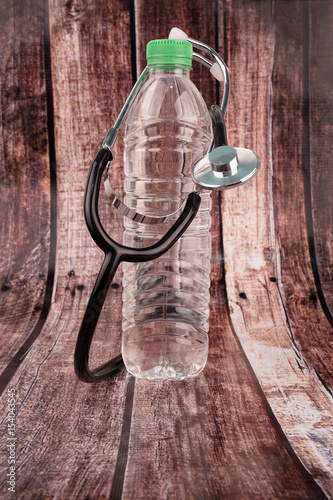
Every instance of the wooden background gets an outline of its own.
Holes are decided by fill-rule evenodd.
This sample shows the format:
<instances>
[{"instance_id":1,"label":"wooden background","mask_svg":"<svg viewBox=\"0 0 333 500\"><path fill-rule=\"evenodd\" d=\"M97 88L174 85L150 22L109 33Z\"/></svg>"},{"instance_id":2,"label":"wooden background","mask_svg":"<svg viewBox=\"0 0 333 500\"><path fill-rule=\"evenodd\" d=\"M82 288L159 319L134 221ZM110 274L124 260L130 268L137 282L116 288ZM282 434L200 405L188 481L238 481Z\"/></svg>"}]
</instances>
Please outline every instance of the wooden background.
<instances>
[{"instance_id":1,"label":"wooden background","mask_svg":"<svg viewBox=\"0 0 333 500\"><path fill-rule=\"evenodd\" d=\"M2 0L0 6L0 200L1 218L0 241L0 332L1 498L40 499L303 499L333 498L332 442L333 438L332 397L333 253L332 92L333 2L329 0L156 0ZM145 63L145 45L150 39L165 38L173 25L218 49L231 70L231 100L227 115L229 144L255 149L263 166L257 178L243 187L213 198L210 354L206 369L198 379L179 383L151 383L129 377L123 369L112 379L91 386L77 381L73 371L73 352L79 327L102 257L85 228L82 205L89 165ZM92 361L96 366L119 352L121 324L121 273L108 295L93 344ZM7 388L17 389L16 494L7 491ZM193 78L209 104L222 95L205 68L194 65ZM101 212L109 230L121 240L122 222L101 195ZM122 141L117 142L113 184L122 192Z\"/></svg>"}]
</instances>

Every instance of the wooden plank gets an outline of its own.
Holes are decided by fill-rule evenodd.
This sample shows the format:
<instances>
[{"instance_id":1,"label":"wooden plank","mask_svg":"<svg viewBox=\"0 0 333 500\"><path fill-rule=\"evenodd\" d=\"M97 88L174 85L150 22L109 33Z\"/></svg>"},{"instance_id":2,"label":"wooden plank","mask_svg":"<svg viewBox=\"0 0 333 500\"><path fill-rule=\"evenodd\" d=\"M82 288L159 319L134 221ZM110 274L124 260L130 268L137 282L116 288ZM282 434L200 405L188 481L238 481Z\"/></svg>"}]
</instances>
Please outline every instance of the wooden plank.
<instances>
[{"instance_id":1,"label":"wooden plank","mask_svg":"<svg viewBox=\"0 0 333 500\"><path fill-rule=\"evenodd\" d=\"M274 413L293 448L303 463L326 492L332 494L333 483L330 450L332 446L332 398L319 381L316 373L325 371L325 383L330 383L328 323L319 306L310 298L315 288L309 257L305 216L302 168L302 107L303 103L302 82L303 75L302 58L304 11L302 2L279 2L278 8L272 12L270 2L248 2L246 11L240 1L231 1L223 14L227 34L220 42L227 56L231 72L232 98L228 114L229 141L231 145L241 145L256 150L261 160L262 168L256 179L238 190L226 192L223 197L223 234L228 300L231 321L239 342L246 354ZM256 36L248 37L248 26L256 27Z\"/></svg>"},{"instance_id":2,"label":"wooden plank","mask_svg":"<svg viewBox=\"0 0 333 500\"><path fill-rule=\"evenodd\" d=\"M310 260L305 211L306 202L304 193L302 173L309 163L308 130L308 40L309 34L305 32L309 27L308 10L302 1L278 12L276 17L278 38L276 47L274 83L279 92L274 99L275 116L273 118L274 189L275 221L278 243L283 256L281 264L281 281L288 316L291 326L294 346L306 366L312 370L333 397L332 327L325 317L319 303L313 300L315 285ZM285 68L294 65L294 70L286 79ZM286 36L290 41L288 48L282 48ZM283 117L284 127L275 126ZM293 168L289 168L288 160L293 159ZM295 16L295 21L291 20L290 16Z\"/></svg>"},{"instance_id":3,"label":"wooden plank","mask_svg":"<svg viewBox=\"0 0 333 500\"><path fill-rule=\"evenodd\" d=\"M295 457L286 450L284 434L278 432L279 426L265 404L255 379L236 343L226 315L221 279L222 274L219 221L216 216L219 212L218 199L215 195L213 210L213 255L210 348L209 362L204 372L197 380L177 384L165 383L152 384L142 380L136 381L127 465L122 498L128 499L179 498L274 498L280 496L284 498L320 498L323 494ZM213 7L197 2L186 7L197 16L192 18L187 14L183 20L184 9L180 10L175 2L151 7L146 2L136 1L137 46L168 31L168 20L191 34L200 32L198 24L209 32L201 33L199 38L214 46L215 34L212 29L214 16ZM210 88L209 101L215 102L214 89ZM225 38L232 38L232 27L229 25ZM140 55L138 66L142 69L144 62ZM268 94L268 85L266 81L265 90ZM254 5L252 13L257 13ZM243 100L236 101L239 106ZM144 468L137 464L144 463Z\"/></svg>"},{"instance_id":4,"label":"wooden plank","mask_svg":"<svg viewBox=\"0 0 333 500\"><path fill-rule=\"evenodd\" d=\"M45 327L11 382L17 391L17 469L16 498L77 498L89 496L96 498L109 498L123 425L127 383L125 371L120 372L117 377L94 386L79 382L73 372L73 356L76 339L87 301L102 260L102 255L93 242L85 226L83 214L83 196L90 163L121 108L132 86L131 75L129 9L122 1L107 2L92 0L85 2L62 2L55 0L50 2L50 24L58 189L58 230L56 283L52 305ZM121 338L121 287L111 289L102 314L92 354L92 366L96 365L119 353ZM101 194L101 214L104 219L112 219L108 227L114 226L113 234L122 234L122 224L113 217L115 212L106 204ZM6 441L7 431L5 421L1 427L2 435L1 465L5 468L7 461ZM1 497L6 498L7 487L4 473L1 479ZM7 397L1 399L1 414L6 415ZM115 156L119 158L121 148L117 147Z\"/></svg>"},{"instance_id":5,"label":"wooden plank","mask_svg":"<svg viewBox=\"0 0 333 500\"><path fill-rule=\"evenodd\" d=\"M313 233L314 240L312 244L318 268L317 273L328 310L326 313L332 324L333 310L333 200L333 183L330 166L333 152L333 102L332 79L333 73L332 60L330 48L333 43L331 26L333 21L333 7L332 2L318 0L309 4L310 23L309 33L309 146L311 179L312 197L308 194L312 210Z\"/></svg>"},{"instance_id":6,"label":"wooden plank","mask_svg":"<svg viewBox=\"0 0 333 500\"><path fill-rule=\"evenodd\" d=\"M0 70L1 101L0 112L0 208L1 212L0 241L1 252L0 259L0 332L2 340L0 350L0 373L36 327L42 309L46 288L49 253L50 221L50 192L48 136L46 115L47 111L44 56L44 24L43 11L39 9L40 2L10 2L0 5L0 49L1 53Z\"/></svg>"}]
</instances>

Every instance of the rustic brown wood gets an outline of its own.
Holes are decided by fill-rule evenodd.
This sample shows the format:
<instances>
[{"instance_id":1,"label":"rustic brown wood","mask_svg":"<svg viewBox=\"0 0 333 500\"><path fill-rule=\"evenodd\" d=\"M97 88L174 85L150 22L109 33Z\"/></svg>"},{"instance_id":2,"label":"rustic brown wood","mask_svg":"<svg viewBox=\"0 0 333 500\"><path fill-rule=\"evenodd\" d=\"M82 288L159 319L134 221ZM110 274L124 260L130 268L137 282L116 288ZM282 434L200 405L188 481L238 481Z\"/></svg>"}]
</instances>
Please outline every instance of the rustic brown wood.
<instances>
[{"instance_id":1,"label":"rustic brown wood","mask_svg":"<svg viewBox=\"0 0 333 500\"><path fill-rule=\"evenodd\" d=\"M309 114L310 156L313 220L315 263L318 267L318 275L330 318L333 317L333 207L332 199L333 193L333 181L331 173L333 134L333 94L332 85L333 73L332 60L330 48L333 43L331 26L333 18L333 6L332 2L323 1L311 2L309 7L310 19L309 44Z\"/></svg>"},{"instance_id":2,"label":"rustic brown wood","mask_svg":"<svg viewBox=\"0 0 333 500\"><path fill-rule=\"evenodd\" d=\"M50 6L50 22L58 191L58 230L56 279L53 303L43 330L11 382L18 392L17 436L19 445L17 449L17 498L77 498L89 495L95 498L108 498L114 473L121 433L127 381L125 371L121 372L118 377L95 386L80 383L75 377L73 367L73 355L77 335L87 301L102 260L102 255L93 242L85 226L82 207L84 190L90 164L120 109L132 86L131 77L129 12L122 2L64 2L51 1ZM92 354L92 364L101 363L120 351L121 288L113 288L110 292L100 323ZM1 480L1 497L6 498L7 487L4 474ZM1 415L6 415L6 398L2 398ZM2 447L1 464L6 464L6 450ZM102 210L110 212L102 197ZM6 442L6 428L2 428L4 446ZM113 230L122 233L121 226Z\"/></svg>"},{"instance_id":3,"label":"rustic brown wood","mask_svg":"<svg viewBox=\"0 0 333 500\"><path fill-rule=\"evenodd\" d=\"M50 219L50 193L46 95L44 57L44 24L43 11L39 11L39 2L9 2L0 4L0 71L1 93L0 120L0 206L1 214L0 245L1 249L0 264L0 327L1 341L0 371L2 371L30 334L36 325L42 309L47 279L49 251Z\"/></svg>"},{"instance_id":4,"label":"rustic brown wood","mask_svg":"<svg viewBox=\"0 0 333 500\"><path fill-rule=\"evenodd\" d=\"M223 15L228 34L227 57L231 70L231 79L234 83L228 118L229 142L253 148L261 157L262 169L255 181L236 191L227 192L223 197L223 232L228 300L232 323L238 338L257 376L272 409L298 456L328 493L332 494L332 469L328 452L332 445L332 409L331 396L319 381L317 373L321 370L325 385L330 383L331 358L330 351L329 325L319 305L310 298L315 289L309 255L305 217L302 166L302 98L302 45L305 13L302 2L280 2L272 13L270 3L248 2L246 12L239 2L231 2ZM257 26L256 37L248 38L247 26Z\"/></svg>"},{"instance_id":5,"label":"rustic brown wood","mask_svg":"<svg viewBox=\"0 0 333 500\"><path fill-rule=\"evenodd\" d=\"M302 174L309 161L307 111L307 87L308 49L307 45L308 35L303 33L309 24L309 13L302 2L285 3L276 14L276 36L275 69L273 77L274 84L279 90L279 95L274 98L273 135L274 174L273 189L275 208L275 224L278 244L281 252L281 282L288 316L294 338L293 343L305 365L311 368L319 378L333 397L332 326L328 323L319 304L313 300L315 286L310 261L305 213L305 201ZM297 77L291 72L286 79L285 66L297 68ZM294 162L293 168L289 168L290 162ZM283 126L278 126L282 119ZM289 42L286 46L286 37ZM319 51L316 56L320 58Z\"/></svg>"},{"instance_id":6,"label":"rustic brown wood","mask_svg":"<svg viewBox=\"0 0 333 500\"><path fill-rule=\"evenodd\" d=\"M333 496L329 451L332 446L332 407L330 395L319 382L314 367L326 384L330 384L328 350L320 341L310 350L305 328L309 324L317 336L328 334L327 321L318 304L303 302L309 287L315 288L307 242L304 193L291 176L294 198L285 200L289 186L282 176L287 174L281 145L273 141L273 136L285 141L287 150L292 150L292 136L297 143L294 172L302 171L302 148L304 58L297 56L307 30L301 1L279 4L273 9L270 2L230 0L224 3L184 2L105 2L98 0L49 1L57 178L57 263L53 300L44 328L10 383L18 392L17 425L17 498L175 499L208 498L263 498L310 499L325 498L322 489ZM84 189L90 162L132 87L133 50L136 46L138 73L144 65L144 45L150 38L166 36L174 24L214 46L216 39L231 71L232 93L228 119L229 144L246 146L257 151L264 167L255 181L223 196L223 239L227 287L224 291L220 241L219 200L214 194L212 239L213 251L210 353L207 367L198 379L179 383L153 383L132 379L122 369L116 377L92 386L78 382L73 371L73 353L78 330L102 257L86 230L82 210ZM121 319L121 273L118 273L104 308L93 345L92 363L96 366L120 351ZM103 220L109 231L121 241L122 221L108 205L102 193L100 204ZM208 101L216 102L215 85L206 69L195 68L194 79ZM118 192L122 192L121 143L117 143L112 181ZM1 463L5 471L8 452L6 448L7 429L4 417L2 429ZM7 414L6 392L0 401L0 412ZM287 216L298 227L299 232L287 230ZM6 498L5 473L0 483L1 496ZM49 180L35 196L50 192ZM320 238L321 223L315 218L316 238ZM314 356L322 355L327 374ZM289 128L290 138L283 131L286 122ZM33 294L29 307L35 305Z\"/></svg>"}]
</instances>

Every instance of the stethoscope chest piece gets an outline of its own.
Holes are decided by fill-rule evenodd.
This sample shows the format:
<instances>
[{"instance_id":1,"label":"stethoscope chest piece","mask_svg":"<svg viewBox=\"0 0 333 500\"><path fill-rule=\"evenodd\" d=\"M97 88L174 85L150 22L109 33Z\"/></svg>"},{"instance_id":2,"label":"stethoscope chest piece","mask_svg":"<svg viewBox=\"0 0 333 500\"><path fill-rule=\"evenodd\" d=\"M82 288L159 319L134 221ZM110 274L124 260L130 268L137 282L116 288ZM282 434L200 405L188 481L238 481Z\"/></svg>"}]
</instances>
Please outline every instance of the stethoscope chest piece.
<instances>
[{"instance_id":1,"label":"stethoscope chest piece","mask_svg":"<svg viewBox=\"0 0 333 500\"><path fill-rule=\"evenodd\" d=\"M202 189L222 191L240 186L252 179L258 172L260 168L260 160L256 153L248 149L228 146L228 142L223 110L218 105L211 105L209 111L212 120L213 142L209 152L194 164L191 171L192 179L196 186Z\"/></svg>"},{"instance_id":2,"label":"stethoscope chest piece","mask_svg":"<svg viewBox=\"0 0 333 500\"><path fill-rule=\"evenodd\" d=\"M194 164L191 173L193 181L197 186L204 189L220 191L237 187L249 181L256 175L260 168L260 160L256 153L248 149L242 148L235 148L228 146L221 146L214 149Z\"/></svg>"}]
</instances>

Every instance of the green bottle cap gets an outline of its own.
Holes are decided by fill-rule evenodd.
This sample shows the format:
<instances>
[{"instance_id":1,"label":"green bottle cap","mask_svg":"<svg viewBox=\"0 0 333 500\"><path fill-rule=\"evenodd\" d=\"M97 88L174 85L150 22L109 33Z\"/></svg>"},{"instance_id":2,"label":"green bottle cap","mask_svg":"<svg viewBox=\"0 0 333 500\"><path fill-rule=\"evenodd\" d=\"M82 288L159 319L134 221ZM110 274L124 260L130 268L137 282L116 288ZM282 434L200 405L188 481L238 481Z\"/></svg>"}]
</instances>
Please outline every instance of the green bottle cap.
<instances>
[{"instance_id":1,"label":"green bottle cap","mask_svg":"<svg viewBox=\"0 0 333 500\"><path fill-rule=\"evenodd\" d=\"M151 40L147 45L146 52L147 62L148 66L153 66L160 65L164 66L175 65L179 65L191 67L192 63L193 49L191 43L185 40L167 39Z\"/></svg>"}]
</instances>

